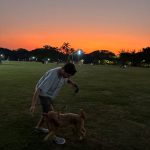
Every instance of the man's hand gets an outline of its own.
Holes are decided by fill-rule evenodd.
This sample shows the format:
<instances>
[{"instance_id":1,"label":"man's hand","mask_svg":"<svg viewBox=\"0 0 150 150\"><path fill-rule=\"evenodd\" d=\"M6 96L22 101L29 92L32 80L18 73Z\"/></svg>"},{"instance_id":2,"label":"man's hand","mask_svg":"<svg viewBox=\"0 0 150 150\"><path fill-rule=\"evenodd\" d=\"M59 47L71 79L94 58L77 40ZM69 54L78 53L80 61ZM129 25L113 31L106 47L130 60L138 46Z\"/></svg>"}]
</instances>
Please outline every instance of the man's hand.
<instances>
[{"instance_id":1,"label":"man's hand","mask_svg":"<svg viewBox=\"0 0 150 150\"><path fill-rule=\"evenodd\" d=\"M35 106L31 106L30 108L30 112L32 113L32 116L35 111Z\"/></svg>"},{"instance_id":2,"label":"man's hand","mask_svg":"<svg viewBox=\"0 0 150 150\"><path fill-rule=\"evenodd\" d=\"M79 88L78 85L69 79L68 78L68 83L72 85L75 89L75 91L73 92L78 93L79 92Z\"/></svg>"}]
</instances>

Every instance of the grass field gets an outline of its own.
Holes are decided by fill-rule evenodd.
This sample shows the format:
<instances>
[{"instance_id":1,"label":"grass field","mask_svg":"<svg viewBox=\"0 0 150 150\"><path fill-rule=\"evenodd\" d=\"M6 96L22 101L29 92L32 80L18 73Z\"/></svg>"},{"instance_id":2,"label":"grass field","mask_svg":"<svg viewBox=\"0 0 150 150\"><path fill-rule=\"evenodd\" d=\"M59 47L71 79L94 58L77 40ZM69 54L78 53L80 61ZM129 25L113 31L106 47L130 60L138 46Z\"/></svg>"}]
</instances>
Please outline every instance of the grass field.
<instances>
[{"instance_id":1,"label":"grass field","mask_svg":"<svg viewBox=\"0 0 150 150\"><path fill-rule=\"evenodd\" d=\"M134 68L130 67L126 69L122 69L118 66L100 66L102 65L95 66L87 65L77 66L78 73L72 78L80 87L80 92L75 95L69 85L64 86L59 95L55 100L55 109L64 112L73 112L78 113L81 108L85 110L87 118L85 125L87 131L87 135L84 141L79 142L73 134L71 128L63 128L57 135L65 137L67 141L65 145L56 145L50 141L44 142L43 139L45 135L34 132L33 129L39 119L41 110L38 106L33 118L30 113L29 110L35 85L38 80L49 68L53 68L57 66L56 64L50 64L44 65L40 63L24 62L4 62L0 67L0 150L61 150L59 149L68 150L143 150L150 150L150 69L146 68ZM66 105L65 109L62 108Z\"/></svg>"}]
</instances>

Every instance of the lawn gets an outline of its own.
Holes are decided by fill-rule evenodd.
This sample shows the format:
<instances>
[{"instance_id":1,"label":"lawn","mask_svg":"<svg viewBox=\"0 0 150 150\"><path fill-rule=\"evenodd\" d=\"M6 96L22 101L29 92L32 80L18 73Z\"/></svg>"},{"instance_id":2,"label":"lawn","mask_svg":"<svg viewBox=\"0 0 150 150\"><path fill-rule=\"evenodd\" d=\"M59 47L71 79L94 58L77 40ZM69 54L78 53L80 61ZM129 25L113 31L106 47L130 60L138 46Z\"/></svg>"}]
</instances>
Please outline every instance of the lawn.
<instances>
[{"instance_id":1,"label":"lawn","mask_svg":"<svg viewBox=\"0 0 150 150\"><path fill-rule=\"evenodd\" d=\"M56 64L47 64L47 65L36 62L4 62L0 67L0 150L57 150L61 149L66 150L138 150L150 150L150 69L146 68L130 67L123 69L118 66L111 66L99 65L95 66L89 65L76 65L78 72L72 79L80 86L80 92L75 95L69 85L64 86L60 92L59 96L55 100L55 109L64 112L73 112L78 113L82 108L86 113L86 118L85 125L87 132L86 138L82 142L78 141L73 133L71 128L63 128L58 134L58 135L66 138L66 145L55 145L51 140L44 142L43 139L45 135L34 132L34 128L40 116L40 106L38 106L33 117L29 111L34 90L35 85L38 80L49 68L53 68L59 66Z\"/></svg>"}]
</instances>

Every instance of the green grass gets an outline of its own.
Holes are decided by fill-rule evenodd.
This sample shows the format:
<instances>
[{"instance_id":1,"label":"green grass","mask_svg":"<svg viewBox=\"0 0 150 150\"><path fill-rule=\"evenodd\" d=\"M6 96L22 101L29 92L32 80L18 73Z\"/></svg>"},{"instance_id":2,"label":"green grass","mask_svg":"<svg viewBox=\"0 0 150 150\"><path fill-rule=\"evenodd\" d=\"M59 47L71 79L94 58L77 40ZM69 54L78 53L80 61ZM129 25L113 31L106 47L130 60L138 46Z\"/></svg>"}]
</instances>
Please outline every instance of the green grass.
<instances>
[{"instance_id":1,"label":"green grass","mask_svg":"<svg viewBox=\"0 0 150 150\"><path fill-rule=\"evenodd\" d=\"M72 78L80 87L80 92L75 95L69 85L64 86L60 92L59 96L55 100L55 109L64 112L73 112L78 113L81 108L85 110L87 118L85 124L87 131L87 135L84 141L80 142L78 141L71 131L71 128L63 128L57 135L65 137L67 141L65 145L56 145L50 141L45 142L43 141L44 135L33 132L33 129L39 118L41 109L38 107L33 118L29 112L32 97L35 85L38 80L49 68L53 68L57 66L56 64L50 64L44 65L40 63L22 62L6 62L0 66L0 150L57 150L61 149L66 150L122 150L150 150L150 69L144 68L136 68L130 67L126 69L122 69L117 66L95 66L87 65L77 66L78 73ZM62 109L66 106L65 110Z\"/></svg>"}]
</instances>

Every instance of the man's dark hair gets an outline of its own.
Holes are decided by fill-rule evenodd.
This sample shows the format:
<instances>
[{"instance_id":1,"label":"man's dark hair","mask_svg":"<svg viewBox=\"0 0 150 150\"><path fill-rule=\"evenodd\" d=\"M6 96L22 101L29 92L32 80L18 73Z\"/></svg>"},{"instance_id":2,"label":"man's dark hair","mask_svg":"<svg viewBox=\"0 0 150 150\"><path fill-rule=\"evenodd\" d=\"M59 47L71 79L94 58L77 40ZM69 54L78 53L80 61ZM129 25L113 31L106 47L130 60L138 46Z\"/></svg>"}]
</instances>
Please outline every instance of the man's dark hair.
<instances>
[{"instance_id":1,"label":"man's dark hair","mask_svg":"<svg viewBox=\"0 0 150 150\"><path fill-rule=\"evenodd\" d=\"M77 71L74 64L72 63L66 63L63 68L65 72L69 74L74 75Z\"/></svg>"}]
</instances>

